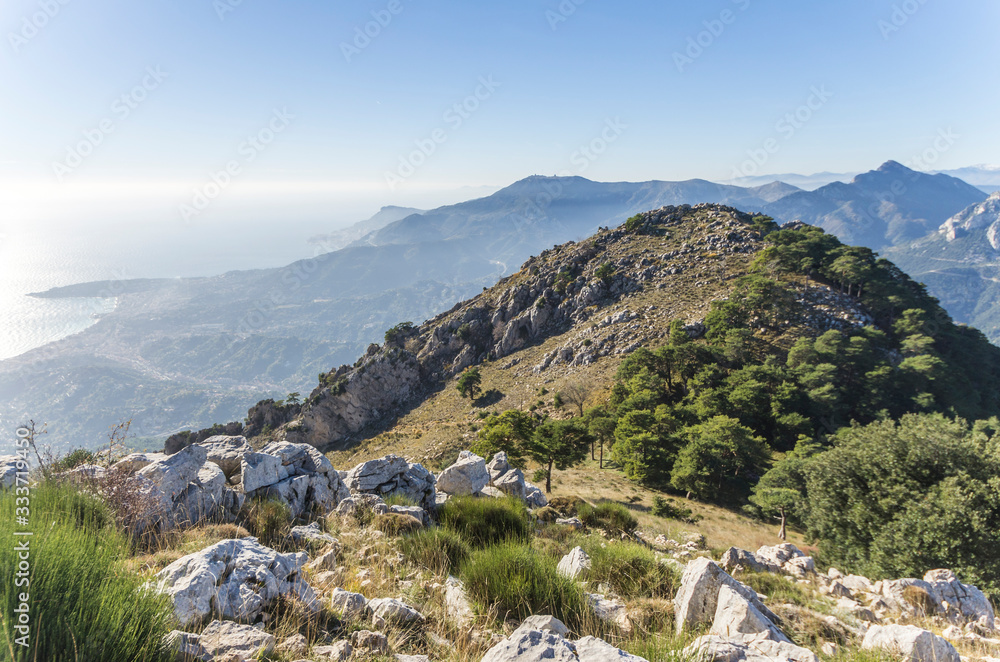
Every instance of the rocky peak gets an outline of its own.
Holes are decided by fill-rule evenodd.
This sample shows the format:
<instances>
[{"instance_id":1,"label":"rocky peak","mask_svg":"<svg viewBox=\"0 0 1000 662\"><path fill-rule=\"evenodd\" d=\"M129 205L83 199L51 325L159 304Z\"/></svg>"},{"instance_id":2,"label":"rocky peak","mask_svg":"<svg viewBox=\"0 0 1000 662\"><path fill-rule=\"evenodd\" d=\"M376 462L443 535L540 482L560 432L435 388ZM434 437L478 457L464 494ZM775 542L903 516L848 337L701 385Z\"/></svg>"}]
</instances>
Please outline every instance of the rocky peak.
<instances>
[{"instance_id":1,"label":"rocky peak","mask_svg":"<svg viewBox=\"0 0 1000 662\"><path fill-rule=\"evenodd\" d=\"M288 440L322 446L341 444L374 424L386 424L405 407L472 365L503 359L524 348L592 321L604 326L630 321L636 315L604 310L623 299L647 289L669 288L684 273L719 272L718 265L731 255L749 256L762 247L749 215L721 204L666 206L637 216L615 230L603 230L587 240L556 246L525 262L519 271L483 293L420 325L396 327L382 346L374 345L352 366L343 366L325 376L303 405L301 414L279 431ZM578 366L623 349L581 340L584 351L572 358Z\"/></svg>"},{"instance_id":2,"label":"rocky peak","mask_svg":"<svg viewBox=\"0 0 1000 662\"><path fill-rule=\"evenodd\" d=\"M949 219L940 227L939 232L950 242L979 230L986 230L987 239L994 250L1000 250L1000 190L992 194L987 200L969 207Z\"/></svg>"}]
</instances>

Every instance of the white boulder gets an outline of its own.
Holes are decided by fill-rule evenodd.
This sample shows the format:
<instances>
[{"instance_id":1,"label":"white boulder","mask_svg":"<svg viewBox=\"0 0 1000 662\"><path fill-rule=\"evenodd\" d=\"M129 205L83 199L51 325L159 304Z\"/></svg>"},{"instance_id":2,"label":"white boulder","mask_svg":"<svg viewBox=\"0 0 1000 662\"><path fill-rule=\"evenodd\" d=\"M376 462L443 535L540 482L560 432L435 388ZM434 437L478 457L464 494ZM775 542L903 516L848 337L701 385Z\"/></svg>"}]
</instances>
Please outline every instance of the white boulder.
<instances>
[{"instance_id":1,"label":"white boulder","mask_svg":"<svg viewBox=\"0 0 1000 662\"><path fill-rule=\"evenodd\" d=\"M891 625L884 626L872 625L866 633L862 645L864 650L883 650L893 654L902 655L905 662L960 662L960 656L949 642L931 632L915 626Z\"/></svg>"},{"instance_id":2,"label":"white boulder","mask_svg":"<svg viewBox=\"0 0 1000 662\"><path fill-rule=\"evenodd\" d=\"M484 458L467 451L462 451L457 461L445 469L436 478L436 489L454 496L466 496L480 493L489 483L491 479Z\"/></svg>"},{"instance_id":3,"label":"white boulder","mask_svg":"<svg viewBox=\"0 0 1000 662\"><path fill-rule=\"evenodd\" d=\"M561 559L557 567L558 573L571 579L575 579L591 567L591 561L589 555L580 547L578 546L573 549Z\"/></svg>"}]
</instances>

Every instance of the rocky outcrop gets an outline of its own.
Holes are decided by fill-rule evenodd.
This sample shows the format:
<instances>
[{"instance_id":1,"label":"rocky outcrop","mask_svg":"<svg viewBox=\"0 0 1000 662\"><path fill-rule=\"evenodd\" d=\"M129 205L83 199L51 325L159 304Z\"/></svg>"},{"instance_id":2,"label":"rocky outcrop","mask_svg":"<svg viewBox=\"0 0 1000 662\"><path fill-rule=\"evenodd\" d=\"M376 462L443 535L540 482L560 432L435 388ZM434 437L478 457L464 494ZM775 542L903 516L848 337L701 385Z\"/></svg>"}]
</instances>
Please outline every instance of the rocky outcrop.
<instances>
[{"instance_id":1,"label":"rocky outcrop","mask_svg":"<svg viewBox=\"0 0 1000 662\"><path fill-rule=\"evenodd\" d=\"M995 615L991 603L977 587L961 583L951 570L940 569L929 571L922 580L909 578L878 582L870 588L879 593L882 599L890 609L930 616L941 615L954 622L968 621L977 623L987 630L993 630L995 626Z\"/></svg>"},{"instance_id":2,"label":"rocky outcrop","mask_svg":"<svg viewBox=\"0 0 1000 662\"><path fill-rule=\"evenodd\" d=\"M478 494L489 484L491 478L484 459L468 451L462 451L457 461L442 471L436 478L436 489L452 496L464 496Z\"/></svg>"},{"instance_id":3,"label":"rocky outcrop","mask_svg":"<svg viewBox=\"0 0 1000 662\"><path fill-rule=\"evenodd\" d=\"M707 662L819 662L819 658L809 650L790 643L775 641L762 634L756 635L740 635L730 636L708 635L700 637L683 650L684 654L691 659L703 660Z\"/></svg>"},{"instance_id":4,"label":"rocky outcrop","mask_svg":"<svg viewBox=\"0 0 1000 662\"><path fill-rule=\"evenodd\" d=\"M731 546L720 558L719 565L724 569L731 573L739 569L748 570L754 572L777 572L780 567L764 562L751 552Z\"/></svg>"},{"instance_id":5,"label":"rocky outcrop","mask_svg":"<svg viewBox=\"0 0 1000 662\"><path fill-rule=\"evenodd\" d=\"M184 448L191 445L196 444L209 438L215 436L223 435L228 436L235 436L244 434L244 428L242 423L236 422L231 422L224 425L216 425L210 428L204 429L196 432L186 431L175 434L167 438L164 444L164 454L171 455L178 452Z\"/></svg>"},{"instance_id":6,"label":"rocky outcrop","mask_svg":"<svg viewBox=\"0 0 1000 662\"><path fill-rule=\"evenodd\" d=\"M645 662L644 658L632 655L594 637L587 637L574 641L569 640L555 630L531 629L526 622L509 636L491 648L482 659L482 662Z\"/></svg>"},{"instance_id":7,"label":"rocky outcrop","mask_svg":"<svg viewBox=\"0 0 1000 662\"><path fill-rule=\"evenodd\" d=\"M20 462L25 468L22 470L27 471L26 465L18 456L0 456L0 489L9 489L16 486L16 477L19 470L18 467Z\"/></svg>"},{"instance_id":8,"label":"rocky outcrop","mask_svg":"<svg viewBox=\"0 0 1000 662\"><path fill-rule=\"evenodd\" d=\"M207 450L198 446L188 446L174 455L157 457L136 472L133 489L139 494L145 510L140 528L148 529L154 526L165 528L193 524L209 518L225 521L232 521L243 504L243 494L229 487L223 472L216 464L208 462ZM138 466L139 462L132 461L132 466Z\"/></svg>"},{"instance_id":9,"label":"rocky outcrop","mask_svg":"<svg viewBox=\"0 0 1000 662\"><path fill-rule=\"evenodd\" d=\"M866 633L861 648L868 650L883 650L893 654L903 656L904 662L960 662L959 654L951 644L941 637L915 626L891 625L886 626L874 625Z\"/></svg>"},{"instance_id":10,"label":"rocky outcrop","mask_svg":"<svg viewBox=\"0 0 1000 662\"><path fill-rule=\"evenodd\" d=\"M362 463L352 469L347 475L344 482L352 495L367 494L381 496L397 493L412 500L425 510L432 511L436 508L436 478L420 464L409 463L403 458L393 455L377 459Z\"/></svg>"},{"instance_id":11,"label":"rocky outcrop","mask_svg":"<svg viewBox=\"0 0 1000 662\"><path fill-rule=\"evenodd\" d=\"M275 646L275 637L256 627L225 621L214 620L198 635L176 631L168 635L167 646L179 654L180 659L220 660L233 655L237 659L258 659L271 653Z\"/></svg>"},{"instance_id":12,"label":"rocky outcrop","mask_svg":"<svg viewBox=\"0 0 1000 662\"><path fill-rule=\"evenodd\" d=\"M995 251L1000 251L1000 190L992 194L987 200L969 207L944 222L939 229L939 233L945 236L946 240L950 242L977 231L984 232L989 243Z\"/></svg>"},{"instance_id":13,"label":"rocky outcrop","mask_svg":"<svg viewBox=\"0 0 1000 662\"><path fill-rule=\"evenodd\" d=\"M745 599L772 623L778 619L760 600L755 592L733 578L710 559L698 558L687 564L681 580L681 585L674 600L676 628L678 632L713 622L717 611L720 590L723 585L727 586Z\"/></svg>"},{"instance_id":14,"label":"rocky outcrop","mask_svg":"<svg viewBox=\"0 0 1000 662\"><path fill-rule=\"evenodd\" d=\"M298 599L309 609L316 610L320 606L311 588L300 576L300 570L309 559L306 553L281 554L260 544L253 537L219 542L199 552L182 557L156 574L153 584L154 589L168 596L172 601L174 614L183 626L199 623L210 615L241 622L252 622L281 596Z\"/></svg>"},{"instance_id":15,"label":"rocky outcrop","mask_svg":"<svg viewBox=\"0 0 1000 662\"><path fill-rule=\"evenodd\" d=\"M558 564L557 569L558 573L571 579L575 579L591 568L591 559L581 547L577 546L564 556Z\"/></svg>"},{"instance_id":16,"label":"rocky outcrop","mask_svg":"<svg viewBox=\"0 0 1000 662\"><path fill-rule=\"evenodd\" d=\"M258 453L248 452L243 455L241 461L240 483L247 498L262 497L276 497L288 504L294 517L301 517L315 510L325 513L335 509L339 502L351 495L339 474L324 455L308 444L296 444L284 441L267 444Z\"/></svg>"},{"instance_id":17,"label":"rocky outcrop","mask_svg":"<svg viewBox=\"0 0 1000 662\"><path fill-rule=\"evenodd\" d=\"M454 623L461 629L468 627L474 620L474 613L465 590L463 583L455 577L449 576L445 583L445 605L449 616Z\"/></svg>"},{"instance_id":18,"label":"rocky outcrop","mask_svg":"<svg viewBox=\"0 0 1000 662\"><path fill-rule=\"evenodd\" d=\"M336 588L331 595L330 602L331 608L343 618L352 621L357 621L362 619L368 610L368 601L363 595L346 591L340 588Z\"/></svg>"},{"instance_id":19,"label":"rocky outcrop","mask_svg":"<svg viewBox=\"0 0 1000 662\"><path fill-rule=\"evenodd\" d=\"M388 598L380 598L368 601L368 608L372 614L372 621L375 627L382 628L389 626L404 626L427 620L419 611L398 599Z\"/></svg>"},{"instance_id":20,"label":"rocky outcrop","mask_svg":"<svg viewBox=\"0 0 1000 662\"><path fill-rule=\"evenodd\" d=\"M728 585L724 584L719 587L717 602L717 607L714 615L710 634L726 637L736 634L763 635L774 641L790 643L789 639L775 626L773 622L751 603L748 599Z\"/></svg>"}]
</instances>

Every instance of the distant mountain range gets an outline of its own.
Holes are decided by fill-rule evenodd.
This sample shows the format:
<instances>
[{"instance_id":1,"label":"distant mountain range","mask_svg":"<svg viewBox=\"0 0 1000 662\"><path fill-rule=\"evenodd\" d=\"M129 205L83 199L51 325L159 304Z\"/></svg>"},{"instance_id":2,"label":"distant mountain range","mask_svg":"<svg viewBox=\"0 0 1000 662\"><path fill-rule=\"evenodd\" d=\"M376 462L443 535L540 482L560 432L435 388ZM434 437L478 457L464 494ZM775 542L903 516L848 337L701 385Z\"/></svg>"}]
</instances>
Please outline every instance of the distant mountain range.
<instances>
[{"instance_id":1,"label":"distant mountain range","mask_svg":"<svg viewBox=\"0 0 1000 662\"><path fill-rule=\"evenodd\" d=\"M822 226L847 241L877 248L919 238L987 194L953 177L917 173L891 161L874 171L809 192L780 181L747 188L692 179L684 182L598 183L578 177L528 177L489 196L427 211L390 206L353 227L312 240L327 253L277 269L233 272L214 277L127 282L120 287L119 307L85 332L0 363L0 416L50 421L50 440L56 444L94 446L104 438L108 425L122 416L135 416L138 433L151 438L224 420L238 420L258 400L311 389L318 373L355 359L369 343L381 341L384 330L403 320L425 320L492 284L550 246L588 237L601 227L616 226L634 214L668 205L715 202L770 215L781 222L800 220ZM106 283L64 287L40 296L99 296Z\"/></svg>"},{"instance_id":2,"label":"distant mountain range","mask_svg":"<svg viewBox=\"0 0 1000 662\"><path fill-rule=\"evenodd\" d=\"M760 186L777 181L792 185L805 190L813 190L835 182L848 183L861 172L841 173L823 172L809 175L790 173L752 176L726 182L733 185L749 187ZM927 174L943 174L960 179L988 193L1000 190L1000 166L983 164L950 170L931 171Z\"/></svg>"}]
</instances>

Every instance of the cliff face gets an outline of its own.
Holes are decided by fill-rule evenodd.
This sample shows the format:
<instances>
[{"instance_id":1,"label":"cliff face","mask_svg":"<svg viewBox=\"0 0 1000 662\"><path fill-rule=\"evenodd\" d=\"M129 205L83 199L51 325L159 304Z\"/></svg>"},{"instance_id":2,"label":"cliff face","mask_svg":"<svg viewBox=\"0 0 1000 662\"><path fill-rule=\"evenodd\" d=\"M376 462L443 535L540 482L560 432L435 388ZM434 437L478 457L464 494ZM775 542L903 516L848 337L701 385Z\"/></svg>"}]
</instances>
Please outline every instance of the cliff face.
<instances>
[{"instance_id":1,"label":"cliff face","mask_svg":"<svg viewBox=\"0 0 1000 662\"><path fill-rule=\"evenodd\" d=\"M742 266L761 247L749 215L721 205L667 207L643 214L621 228L600 233L587 240L558 246L528 260L517 274L416 328L400 327L383 346L371 345L358 362L323 376L322 382L307 398L300 416L279 430L286 440L323 446L343 444L367 428L387 424L408 405L419 400L468 367L488 361L501 361L522 349L573 328L581 328L581 336L536 367L536 372L558 363L586 365L606 355L634 350L645 336L629 324L637 314L621 311L610 317L602 308L647 288L666 289L682 284L697 289L721 280L727 258L738 257Z\"/></svg>"}]
</instances>

